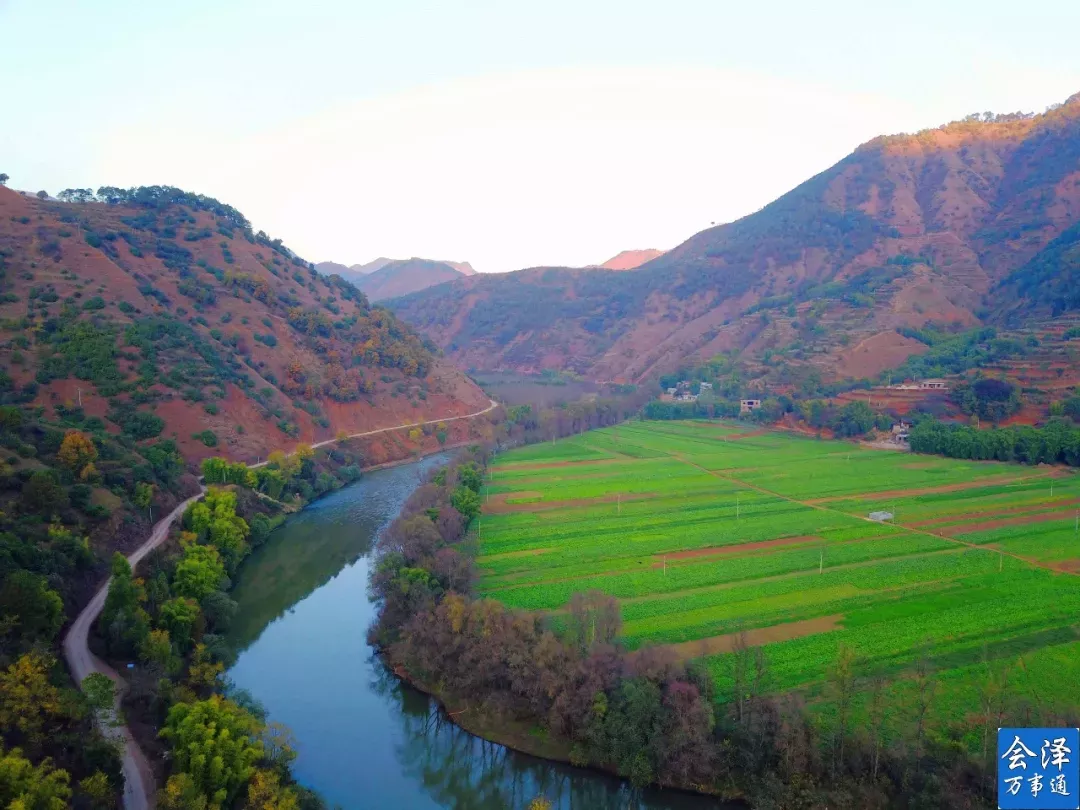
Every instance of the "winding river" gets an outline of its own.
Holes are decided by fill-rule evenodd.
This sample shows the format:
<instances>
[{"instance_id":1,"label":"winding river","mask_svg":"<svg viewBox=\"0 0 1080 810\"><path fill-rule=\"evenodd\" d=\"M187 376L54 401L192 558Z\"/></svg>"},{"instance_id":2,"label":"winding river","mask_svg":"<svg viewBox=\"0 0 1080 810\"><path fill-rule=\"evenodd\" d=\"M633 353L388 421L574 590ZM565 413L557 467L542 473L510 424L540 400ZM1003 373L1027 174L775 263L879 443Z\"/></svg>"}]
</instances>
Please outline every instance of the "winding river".
<instances>
[{"instance_id":1,"label":"winding river","mask_svg":"<svg viewBox=\"0 0 1080 810\"><path fill-rule=\"evenodd\" d=\"M293 767L298 781L318 791L331 806L360 810L391 807L395 810L522 810L541 794L560 810L701 810L719 807L715 801L668 791L634 791L624 782L598 773L540 760L473 737L445 720L429 698L406 686L384 668L364 639L374 613L366 592L370 549L379 531L392 520L427 468L444 462L447 456L433 456L420 462L368 473L360 481L321 500L289 519L244 563L233 593L240 606L230 635L239 655L228 676L266 707L270 721L284 723L293 731L298 757Z\"/></svg>"}]
</instances>

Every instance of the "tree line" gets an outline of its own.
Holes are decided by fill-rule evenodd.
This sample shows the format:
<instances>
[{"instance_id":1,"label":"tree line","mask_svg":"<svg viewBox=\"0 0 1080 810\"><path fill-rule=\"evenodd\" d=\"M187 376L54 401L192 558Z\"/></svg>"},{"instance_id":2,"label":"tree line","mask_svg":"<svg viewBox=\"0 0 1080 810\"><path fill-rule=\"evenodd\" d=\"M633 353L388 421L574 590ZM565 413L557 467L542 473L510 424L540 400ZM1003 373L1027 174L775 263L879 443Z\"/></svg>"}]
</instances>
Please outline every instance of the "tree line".
<instances>
[{"instance_id":1,"label":"tree line","mask_svg":"<svg viewBox=\"0 0 1080 810\"><path fill-rule=\"evenodd\" d=\"M1044 426L1017 425L1001 428L982 429L967 425L941 422L929 415L916 419L910 431L910 447L915 452L942 455L955 458L1017 462L1030 464L1058 463L1080 467L1080 429L1071 420L1058 416L1051 417Z\"/></svg>"},{"instance_id":2,"label":"tree line","mask_svg":"<svg viewBox=\"0 0 1080 810\"><path fill-rule=\"evenodd\" d=\"M211 485L203 498L189 506L182 517L177 547L170 544L149 554L143 576L137 577L122 554L113 557L111 584L97 629L110 660L139 660L144 675L133 682L124 707L157 729L168 754L171 774L155 800L162 810L206 810L210 808L249 808L261 810L298 810L323 807L319 797L294 783L288 766L295 757L287 729L267 722L263 708L244 693L232 693L223 680L224 669L232 654L224 639L237 608L228 593L232 580L249 551L261 544L281 518L279 511L247 489ZM228 481L239 476L238 467L219 460L206 466Z\"/></svg>"}]
</instances>

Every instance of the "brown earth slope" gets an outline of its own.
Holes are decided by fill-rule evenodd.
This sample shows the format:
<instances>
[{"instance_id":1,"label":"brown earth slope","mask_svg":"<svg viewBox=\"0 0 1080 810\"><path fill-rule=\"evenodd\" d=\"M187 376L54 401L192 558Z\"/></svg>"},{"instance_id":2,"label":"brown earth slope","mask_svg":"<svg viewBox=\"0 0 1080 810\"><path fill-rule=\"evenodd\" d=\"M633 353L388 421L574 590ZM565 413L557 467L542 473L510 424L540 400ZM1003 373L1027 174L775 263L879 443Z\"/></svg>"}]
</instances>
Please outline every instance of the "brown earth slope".
<instances>
[{"instance_id":1,"label":"brown earth slope","mask_svg":"<svg viewBox=\"0 0 1080 810\"><path fill-rule=\"evenodd\" d=\"M663 255L664 251L653 249L645 249L643 250L625 250L599 265L600 267L613 270L626 270L635 269L648 262Z\"/></svg>"},{"instance_id":2,"label":"brown earth slope","mask_svg":"<svg viewBox=\"0 0 1080 810\"><path fill-rule=\"evenodd\" d=\"M439 344L459 366L491 371L570 370L598 380L635 381L726 351L782 380L813 372L826 379L873 375L894 365L922 345L897 333L933 322L969 326L1024 314L1040 274L1055 273L1055 257L1073 257L1080 220L1080 94L1042 115L977 116L913 135L883 136L858 147L851 155L754 214L702 232L630 274L597 269L541 268L467 278L391 302L392 309ZM1050 314L1080 305L1064 284ZM1025 268L1026 288L1011 276Z\"/></svg>"},{"instance_id":3,"label":"brown earth slope","mask_svg":"<svg viewBox=\"0 0 1080 810\"><path fill-rule=\"evenodd\" d=\"M48 418L54 410L80 406L85 416L104 419L109 430L138 440L156 436L174 439L188 462L216 453L251 462L272 450L367 429L475 412L488 403L481 391L385 309L371 306L362 292L336 276L326 277L264 233L255 234L239 212L207 198L158 187L136 190L100 189L98 202L40 201L0 187L0 390L6 403L40 405Z\"/></svg>"}]
</instances>

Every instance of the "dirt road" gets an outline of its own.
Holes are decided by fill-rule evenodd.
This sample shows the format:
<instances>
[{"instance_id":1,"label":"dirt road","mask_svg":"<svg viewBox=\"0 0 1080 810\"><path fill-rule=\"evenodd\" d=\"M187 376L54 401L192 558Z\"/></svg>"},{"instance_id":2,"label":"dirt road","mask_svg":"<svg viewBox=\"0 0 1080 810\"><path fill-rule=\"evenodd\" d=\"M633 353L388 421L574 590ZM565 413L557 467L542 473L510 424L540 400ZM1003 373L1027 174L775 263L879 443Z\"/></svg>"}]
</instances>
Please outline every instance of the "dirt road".
<instances>
[{"instance_id":1,"label":"dirt road","mask_svg":"<svg viewBox=\"0 0 1080 810\"><path fill-rule=\"evenodd\" d=\"M75 681L80 684L86 676L94 672L105 674L117 684L116 710L118 713L124 682L117 673L93 655L88 648L88 633L104 607L110 583L106 582L98 591L72 624L63 641L63 653ZM144 755L126 726L104 729L106 735L123 743L122 763L124 780L123 803L125 810L147 810L152 807L155 791L153 773ZM201 493L184 501L154 526L146 542L127 557L133 569L143 557L166 540L171 523L193 502L201 498Z\"/></svg>"},{"instance_id":2,"label":"dirt road","mask_svg":"<svg viewBox=\"0 0 1080 810\"><path fill-rule=\"evenodd\" d=\"M87 675L96 672L106 675L118 686L115 710L119 712L122 691L127 686L118 674L90 652L88 645L88 633L104 607L109 585L107 581L76 618L62 641L63 653L75 681L80 685ZM122 741L123 747L122 763L124 780L123 807L127 810L149 810L154 807L156 788L152 770L145 756L126 725L103 729L106 736ZM172 524L190 504L202 497L201 493L182 502L154 526L147 540L127 558L133 570L148 553L165 541ZM392 431L472 418L488 413L499 405L493 399L487 408L471 414L394 426L348 435L345 439L358 438ZM335 443L338 439L329 439L312 446L320 447ZM253 468L263 466L266 462L249 466Z\"/></svg>"}]
</instances>

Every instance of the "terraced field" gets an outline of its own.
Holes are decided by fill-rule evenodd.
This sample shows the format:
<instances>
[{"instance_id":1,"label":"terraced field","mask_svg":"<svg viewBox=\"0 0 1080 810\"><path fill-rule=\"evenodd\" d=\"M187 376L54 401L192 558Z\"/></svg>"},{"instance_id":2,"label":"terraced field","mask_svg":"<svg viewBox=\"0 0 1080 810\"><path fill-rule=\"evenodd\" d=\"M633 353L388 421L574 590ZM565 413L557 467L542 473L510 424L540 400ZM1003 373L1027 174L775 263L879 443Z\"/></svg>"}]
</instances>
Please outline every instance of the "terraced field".
<instances>
[{"instance_id":1,"label":"terraced field","mask_svg":"<svg viewBox=\"0 0 1080 810\"><path fill-rule=\"evenodd\" d=\"M842 643L855 649L862 673L884 672L901 691L917 658L929 659L948 701L938 701L943 718L954 718L978 707L977 679L1006 667L1015 673L1013 684L1040 704L1080 705L1080 533L1080 477L1063 470L955 460L869 449L714 422L638 422L504 453L493 464L480 523L479 592L515 607L550 612L557 620L574 592L597 589L619 598L627 646L670 645L684 658L704 657L723 694L730 679L732 646L737 633L750 645L765 645L771 689L816 692ZM892 522L870 521L869 512L892 511Z\"/></svg>"}]
</instances>

